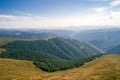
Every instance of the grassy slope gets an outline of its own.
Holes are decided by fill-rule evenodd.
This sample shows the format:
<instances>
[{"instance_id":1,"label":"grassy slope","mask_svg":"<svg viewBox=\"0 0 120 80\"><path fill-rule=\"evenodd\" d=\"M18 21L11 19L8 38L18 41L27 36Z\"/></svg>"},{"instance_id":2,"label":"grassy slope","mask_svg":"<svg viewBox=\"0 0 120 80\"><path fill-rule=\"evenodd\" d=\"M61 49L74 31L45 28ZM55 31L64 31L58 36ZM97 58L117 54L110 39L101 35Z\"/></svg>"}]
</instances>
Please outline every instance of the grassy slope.
<instances>
[{"instance_id":1,"label":"grassy slope","mask_svg":"<svg viewBox=\"0 0 120 80\"><path fill-rule=\"evenodd\" d=\"M4 44L17 40L14 38L0 38L0 45L4 45Z\"/></svg>"},{"instance_id":2,"label":"grassy slope","mask_svg":"<svg viewBox=\"0 0 120 80\"><path fill-rule=\"evenodd\" d=\"M10 80L14 79L17 80L15 79L20 80L29 80L29 77L37 76L39 73L39 77L42 73L43 74L47 72L44 72L41 70L37 68L33 65L31 61L21 60L8 59L4 59L0 58L0 80Z\"/></svg>"},{"instance_id":3,"label":"grassy slope","mask_svg":"<svg viewBox=\"0 0 120 80\"><path fill-rule=\"evenodd\" d=\"M0 59L0 80L13 80L11 79L20 80L120 80L120 54L119 56L117 55L107 55L105 56L100 57L102 58L97 58L97 59L87 63L83 66L79 68L76 68L68 70L61 71L50 73L42 71L35 67L32 63L33 62L28 61L9 59Z\"/></svg>"},{"instance_id":4,"label":"grassy slope","mask_svg":"<svg viewBox=\"0 0 120 80\"><path fill-rule=\"evenodd\" d=\"M17 39L11 38L0 38L0 46L8 43L16 40ZM5 49L1 48L0 49L0 55L1 53L2 52L7 51Z\"/></svg>"}]
</instances>

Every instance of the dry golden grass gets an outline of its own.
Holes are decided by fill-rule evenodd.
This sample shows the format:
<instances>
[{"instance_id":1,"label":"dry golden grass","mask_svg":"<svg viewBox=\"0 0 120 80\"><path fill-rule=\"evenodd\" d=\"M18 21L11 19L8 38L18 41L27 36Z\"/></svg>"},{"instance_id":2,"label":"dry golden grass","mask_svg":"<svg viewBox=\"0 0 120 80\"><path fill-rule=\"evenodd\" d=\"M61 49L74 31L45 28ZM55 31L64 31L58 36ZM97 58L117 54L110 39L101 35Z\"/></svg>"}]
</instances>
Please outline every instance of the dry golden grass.
<instances>
[{"instance_id":1,"label":"dry golden grass","mask_svg":"<svg viewBox=\"0 0 120 80\"><path fill-rule=\"evenodd\" d=\"M38 75L40 76L42 74L47 73L37 68L33 65L31 61L21 60L7 59L0 58L0 80L29 80L29 77L39 76Z\"/></svg>"},{"instance_id":2,"label":"dry golden grass","mask_svg":"<svg viewBox=\"0 0 120 80\"><path fill-rule=\"evenodd\" d=\"M0 59L0 78L1 78L0 80L120 80L120 55L106 55L104 56L103 56L92 61L87 63L83 66L78 68L71 69L62 71L54 72L51 73L45 72L35 67L32 63L33 62L20 60L4 59Z\"/></svg>"},{"instance_id":3,"label":"dry golden grass","mask_svg":"<svg viewBox=\"0 0 120 80\"><path fill-rule=\"evenodd\" d=\"M0 55L1 53L6 51L6 49L0 48Z\"/></svg>"},{"instance_id":4,"label":"dry golden grass","mask_svg":"<svg viewBox=\"0 0 120 80\"><path fill-rule=\"evenodd\" d=\"M20 39L18 40L30 41L41 40L49 41L47 40L51 39L55 37L47 37L49 38L44 38L32 39Z\"/></svg>"},{"instance_id":5,"label":"dry golden grass","mask_svg":"<svg viewBox=\"0 0 120 80\"><path fill-rule=\"evenodd\" d=\"M0 38L0 45L4 45L5 44L16 40L17 39L11 38Z\"/></svg>"}]
</instances>

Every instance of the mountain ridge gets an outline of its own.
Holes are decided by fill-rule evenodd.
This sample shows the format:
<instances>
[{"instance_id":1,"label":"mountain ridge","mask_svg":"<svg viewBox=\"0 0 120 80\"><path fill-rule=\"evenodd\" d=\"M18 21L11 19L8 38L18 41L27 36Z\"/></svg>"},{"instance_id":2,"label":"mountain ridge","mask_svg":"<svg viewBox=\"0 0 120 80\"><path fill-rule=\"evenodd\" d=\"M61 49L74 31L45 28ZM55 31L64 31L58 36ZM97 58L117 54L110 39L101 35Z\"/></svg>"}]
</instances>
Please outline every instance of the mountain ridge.
<instances>
[{"instance_id":1,"label":"mountain ridge","mask_svg":"<svg viewBox=\"0 0 120 80\"><path fill-rule=\"evenodd\" d=\"M0 56L0 57L5 58L10 58L24 60L30 60L34 61L34 64L38 67L42 68L43 70L50 71L55 71L57 70L71 68L75 66L80 66L84 64L85 62L90 61L96 57L102 55L102 52L94 47L86 43L86 42L74 40L75 39L66 39L58 37L54 38L51 38L47 40L42 39L36 40L16 40L14 41L1 46L1 48L6 49L6 51L1 53ZM78 63L79 60L82 63ZM63 64L65 65L60 65Z\"/></svg>"}]
</instances>

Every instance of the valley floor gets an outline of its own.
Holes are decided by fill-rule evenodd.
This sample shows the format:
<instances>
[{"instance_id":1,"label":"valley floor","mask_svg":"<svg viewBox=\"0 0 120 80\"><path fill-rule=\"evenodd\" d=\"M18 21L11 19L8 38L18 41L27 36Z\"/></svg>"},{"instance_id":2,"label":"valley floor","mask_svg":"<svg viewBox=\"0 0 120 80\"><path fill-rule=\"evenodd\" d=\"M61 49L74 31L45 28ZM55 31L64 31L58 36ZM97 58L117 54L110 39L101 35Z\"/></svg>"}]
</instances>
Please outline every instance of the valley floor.
<instances>
[{"instance_id":1,"label":"valley floor","mask_svg":"<svg viewBox=\"0 0 120 80\"><path fill-rule=\"evenodd\" d=\"M116 55L110 54L112 55L106 55L99 58L97 58L94 60L90 62L86 63L85 64L84 66L77 68L66 70L54 72L50 73L51 72L45 72L37 68L33 65L31 61L22 60L6 59L0 58L0 80L120 80L120 55Z\"/></svg>"}]
</instances>

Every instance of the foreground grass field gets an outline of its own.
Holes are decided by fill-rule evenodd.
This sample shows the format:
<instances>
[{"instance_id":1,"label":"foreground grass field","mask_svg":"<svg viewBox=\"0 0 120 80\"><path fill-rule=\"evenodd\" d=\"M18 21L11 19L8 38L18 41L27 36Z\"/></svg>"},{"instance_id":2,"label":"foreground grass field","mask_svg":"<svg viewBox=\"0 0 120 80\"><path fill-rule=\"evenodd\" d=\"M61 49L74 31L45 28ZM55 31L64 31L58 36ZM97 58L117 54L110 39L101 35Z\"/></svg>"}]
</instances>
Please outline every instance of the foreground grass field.
<instances>
[{"instance_id":1,"label":"foreground grass field","mask_svg":"<svg viewBox=\"0 0 120 80\"><path fill-rule=\"evenodd\" d=\"M85 64L84 66L77 68L61 71L49 73L47 72L45 72L37 68L33 65L31 61L22 60L6 59L0 58L0 80L120 80L120 55L106 55L104 56L103 56L92 61Z\"/></svg>"}]
</instances>

